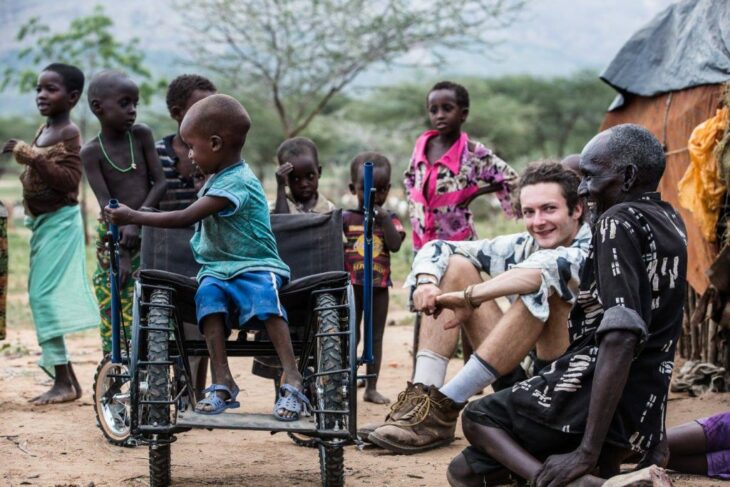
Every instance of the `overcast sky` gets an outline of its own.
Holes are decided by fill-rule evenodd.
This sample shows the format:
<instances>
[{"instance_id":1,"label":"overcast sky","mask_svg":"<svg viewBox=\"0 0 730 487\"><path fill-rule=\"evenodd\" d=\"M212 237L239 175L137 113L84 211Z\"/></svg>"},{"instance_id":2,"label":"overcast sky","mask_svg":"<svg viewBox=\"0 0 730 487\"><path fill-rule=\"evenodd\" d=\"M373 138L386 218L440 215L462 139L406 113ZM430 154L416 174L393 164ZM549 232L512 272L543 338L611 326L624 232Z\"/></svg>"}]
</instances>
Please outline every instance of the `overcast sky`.
<instances>
[{"instance_id":1,"label":"overcast sky","mask_svg":"<svg viewBox=\"0 0 730 487\"><path fill-rule=\"evenodd\" d=\"M448 52L447 63L436 68L419 68L418 76L430 77L456 75L498 76L505 74L527 73L542 76L567 75L579 69L589 68L598 72L602 70L632 33L673 2L668 0L551 0L528 0L526 8L516 23L500 34L502 43L488 53ZM141 39L142 45L155 50L169 52L171 61L180 54L180 19L172 12L173 0L126 0L122 3L117 0L77 0L72 3L52 0L0 0L0 55L18 46L14 39L18 26L34 15L55 30L63 30L74 17L90 13L96 4L101 4L115 23L118 39L125 40L135 36ZM414 77L416 72L400 68L387 71L375 68L365 73L356 83L354 88L400 81ZM431 52L419 51L408 55L408 61L426 64L432 59ZM178 66L168 77L190 70L187 66Z\"/></svg>"}]
</instances>

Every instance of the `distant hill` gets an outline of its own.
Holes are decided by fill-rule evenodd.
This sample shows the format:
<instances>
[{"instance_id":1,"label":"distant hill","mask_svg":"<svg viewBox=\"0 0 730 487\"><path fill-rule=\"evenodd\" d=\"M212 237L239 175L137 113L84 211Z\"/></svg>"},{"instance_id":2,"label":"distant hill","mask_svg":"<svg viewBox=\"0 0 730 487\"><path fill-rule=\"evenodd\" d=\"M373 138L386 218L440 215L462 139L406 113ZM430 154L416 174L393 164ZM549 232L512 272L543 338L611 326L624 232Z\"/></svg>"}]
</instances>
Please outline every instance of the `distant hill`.
<instances>
[{"instance_id":1,"label":"distant hill","mask_svg":"<svg viewBox=\"0 0 730 487\"><path fill-rule=\"evenodd\" d=\"M519 21L504 31L495 34L502 42L488 53L455 51L446 51L447 65L431 67L432 53L424 50L408 54L405 59L419 68L395 68L387 70L377 66L362 75L350 90L355 93L369 86L388 84L418 77L442 77L460 75L471 75L487 77L521 73L550 77L568 74L580 69L602 69L632 33L673 1L667 0L618 0L608 3L603 0L556 0L548 1L531 0L528 4ZM185 56L179 18L172 10L173 0L127 0L122 4L116 1L77 0L72 4L47 0L1 0L0 5L0 61L4 66L16 64L19 46L14 38L18 27L29 18L37 16L54 30L64 30L75 16L88 14L96 4L102 4L115 23L120 41L138 36L145 47L149 65L166 78L194 69L180 60ZM32 99L18 93L6 92L0 95L3 115L33 113L35 109Z\"/></svg>"}]
</instances>

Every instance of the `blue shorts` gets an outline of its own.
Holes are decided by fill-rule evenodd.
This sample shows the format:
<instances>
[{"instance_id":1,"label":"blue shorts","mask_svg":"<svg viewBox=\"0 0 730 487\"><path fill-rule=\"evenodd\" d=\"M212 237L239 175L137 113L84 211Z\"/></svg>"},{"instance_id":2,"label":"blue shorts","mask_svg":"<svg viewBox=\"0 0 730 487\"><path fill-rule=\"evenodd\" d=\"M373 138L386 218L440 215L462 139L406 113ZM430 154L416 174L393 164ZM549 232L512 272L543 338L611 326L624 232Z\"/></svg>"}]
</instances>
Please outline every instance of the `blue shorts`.
<instances>
[{"instance_id":1,"label":"blue shorts","mask_svg":"<svg viewBox=\"0 0 730 487\"><path fill-rule=\"evenodd\" d=\"M284 278L272 272L262 271L255 271L241 274L228 280L224 280L209 276L204 277L198 288L195 298L198 327L202 331L201 322L207 316L220 313L225 315L224 321L226 329L228 335L234 325L239 328L261 328L266 320L271 317L278 316L287 321L287 314L278 297L278 291L284 283Z\"/></svg>"}]
</instances>

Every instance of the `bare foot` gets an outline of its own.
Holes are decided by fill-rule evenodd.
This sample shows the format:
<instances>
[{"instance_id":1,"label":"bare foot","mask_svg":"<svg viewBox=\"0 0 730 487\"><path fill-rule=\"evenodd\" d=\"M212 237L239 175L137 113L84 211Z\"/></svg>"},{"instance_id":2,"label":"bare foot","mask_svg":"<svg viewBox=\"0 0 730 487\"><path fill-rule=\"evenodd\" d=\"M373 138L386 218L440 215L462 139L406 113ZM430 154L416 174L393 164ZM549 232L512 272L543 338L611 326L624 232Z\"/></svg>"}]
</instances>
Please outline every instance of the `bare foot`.
<instances>
[{"instance_id":1,"label":"bare foot","mask_svg":"<svg viewBox=\"0 0 730 487\"><path fill-rule=\"evenodd\" d=\"M68 369L69 373L72 383L72 385L76 392L75 400L81 398L82 394L82 389L73 369L71 362L69 360L68 365Z\"/></svg>"},{"instance_id":2,"label":"bare foot","mask_svg":"<svg viewBox=\"0 0 730 487\"><path fill-rule=\"evenodd\" d=\"M636 466L635 470L639 470L650 467L652 465L656 465L663 468L667 466L670 452L669 451L668 441L665 433L663 440L652 448L647 450Z\"/></svg>"},{"instance_id":3,"label":"bare foot","mask_svg":"<svg viewBox=\"0 0 730 487\"><path fill-rule=\"evenodd\" d=\"M377 404L386 404L390 403L390 399L384 396L375 389L366 389L363 395L363 401L369 402Z\"/></svg>"},{"instance_id":4,"label":"bare foot","mask_svg":"<svg viewBox=\"0 0 730 487\"><path fill-rule=\"evenodd\" d=\"M60 403L72 401L78 399L77 389L71 384L64 384L56 382L51 389L37 397L30 400L34 405L43 405Z\"/></svg>"}]
</instances>

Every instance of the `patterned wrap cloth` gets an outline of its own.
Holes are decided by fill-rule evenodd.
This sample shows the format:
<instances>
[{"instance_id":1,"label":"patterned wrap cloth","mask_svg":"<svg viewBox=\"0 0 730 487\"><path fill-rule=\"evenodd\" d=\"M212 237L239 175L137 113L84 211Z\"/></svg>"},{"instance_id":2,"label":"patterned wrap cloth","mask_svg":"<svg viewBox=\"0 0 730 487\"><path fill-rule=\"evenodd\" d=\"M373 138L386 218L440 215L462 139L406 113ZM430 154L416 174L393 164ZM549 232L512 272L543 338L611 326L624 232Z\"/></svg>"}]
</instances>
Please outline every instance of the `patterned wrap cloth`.
<instances>
[{"instance_id":1,"label":"patterned wrap cloth","mask_svg":"<svg viewBox=\"0 0 730 487\"><path fill-rule=\"evenodd\" d=\"M96 249L97 265L93 277L93 287L99 306L101 318L99 326L104 354L111 352L111 299L109 277L109 267L110 263L109 251L103 242L108 230L107 222L99 221L96 230L97 234ZM124 286L120 286L121 310L121 320L122 324L121 337L131 339L132 310L134 287L134 280L130 277ZM131 273L136 272L140 266L140 247L132 250L131 261Z\"/></svg>"},{"instance_id":2,"label":"patterned wrap cloth","mask_svg":"<svg viewBox=\"0 0 730 487\"><path fill-rule=\"evenodd\" d=\"M40 366L50 373L53 365L61 365L68 362L68 356L65 350L64 335L96 327L99 319L93 295L87 279L83 221L78 201L78 193L82 172L79 154L80 136L47 146L37 146L36 142L45 128L44 124L38 130L31 145L19 140L13 149L13 155L18 163L25 167L19 178L23 187L23 200L26 214L25 225L31 230L28 287L29 300L38 342L43 351Z\"/></svg>"}]
</instances>

